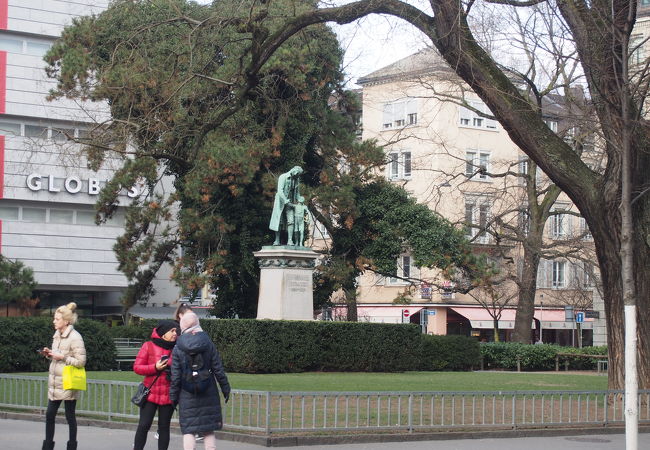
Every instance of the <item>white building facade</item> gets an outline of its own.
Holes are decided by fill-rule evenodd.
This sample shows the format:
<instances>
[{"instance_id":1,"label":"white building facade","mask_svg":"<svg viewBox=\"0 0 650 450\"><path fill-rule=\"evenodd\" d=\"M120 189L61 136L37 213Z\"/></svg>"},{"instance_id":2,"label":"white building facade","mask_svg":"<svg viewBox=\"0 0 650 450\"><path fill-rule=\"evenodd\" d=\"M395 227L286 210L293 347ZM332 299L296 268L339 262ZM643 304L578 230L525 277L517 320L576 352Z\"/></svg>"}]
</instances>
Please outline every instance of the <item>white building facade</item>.
<instances>
[{"instance_id":1,"label":"white building facade","mask_svg":"<svg viewBox=\"0 0 650 450\"><path fill-rule=\"evenodd\" d=\"M387 164L383 171L386 178L403 187L415 198L466 231L476 252L495 257L503 252L492 233L483 231L497 217L515 227L522 227L516 212L523 199L523 180L514 176L494 176L490 174L527 173L526 158L498 122L478 113L491 114L485 105L455 75L433 50L425 50L371 73L358 81L363 89L363 139L374 139L385 148ZM471 295L454 292L453 286L440 275L439 271L416 267L407 248L399 259L396 277L382 277L367 273L359 278L358 319L376 322L403 322L420 323L425 331L432 334L467 334L492 340L493 320L489 313ZM532 339L553 342L572 345L572 329L582 327L595 345L603 344L606 336L601 301L586 267L563 258L540 261ZM588 231L577 210L565 196L561 195L553 207L568 213L554 215L547 221L544 238L548 241L569 240ZM506 340L514 326L516 296L502 311L499 328ZM576 311L590 312L579 317L585 321L580 325L565 319L564 306L577 301L572 299L579 293L587 298ZM515 261L511 269L515 274L522 254L521 243L512 242L509 256ZM559 117L546 119L549 127L558 133ZM407 295L411 304L394 304L394 300ZM584 239L585 249L594 248L588 232ZM463 107L458 99L464 97L471 108ZM547 105L550 113L556 105ZM597 307L601 317L595 319Z\"/></svg>"},{"instance_id":2,"label":"white building facade","mask_svg":"<svg viewBox=\"0 0 650 450\"><path fill-rule=\"evenodd\" d=\"M123 230L124 215L121 211L105 225L97 226L94 222L94 205L102 185L111 177L110 162L99 173L87 169L84 160L77 157L79 146L68 138L82 137L92 124L107 118L106 108L99 104L81 105L68 100L49 102L45 99L54 82L45 76L43 55L74 17L100 12L107 7L108 0L0 0L0 251L3 256L20 261L33 269L38 286L36 294L40 301L40 308L46 310L69 301L77 302L82 316L97 317L122 313L119 298L127 283L126 277L117 270L117 263L112 247ZM125 200L138 192L125 192Z\"/></svg>"}]
</instances>

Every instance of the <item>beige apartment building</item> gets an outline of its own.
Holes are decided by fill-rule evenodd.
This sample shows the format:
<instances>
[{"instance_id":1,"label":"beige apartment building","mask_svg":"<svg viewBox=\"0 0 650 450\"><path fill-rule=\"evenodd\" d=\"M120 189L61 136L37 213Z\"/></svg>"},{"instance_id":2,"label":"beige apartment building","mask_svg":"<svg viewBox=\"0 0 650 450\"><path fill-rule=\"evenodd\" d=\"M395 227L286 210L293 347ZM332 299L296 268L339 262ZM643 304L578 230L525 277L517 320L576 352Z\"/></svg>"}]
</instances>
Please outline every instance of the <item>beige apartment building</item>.
<instances>
[{"instance_id":1,"label":"beige apartment building","mask_svg":"<svg viewBox=\"0 0 650 450\"><path fill-rule=\"evenodd\" d=\"M402 186L418 200L465 230L476 251L486 253L498 264L504 251L514 262L508 270L517 272L522 253L521 245L516 242L496 243L488 229L497 229L497 216L502 226L525 227L525 222L516 210L524 202L522 178L515 176L501 176L507 172L515 173L527 170L528 164L525 156L511 140L499 123L478 113L490 113L480 99L458 80L434 50L424 50L361 78L358 82L363 88L363 139L375 139L386 148L387 164L382 172L388 179ZM406 248L398 263L398 277L389 278L367 273L359 280L359 320L392 323L408 322L421 324L424 332L435 334L465 334L493 340L493 319L488 310L480 305L474 295L455 293L451 281L442 279L437 271L415 267ZM583 264L563 257L540 261L533 340L542 340L570 345L577 344L575 328L581 328L585 344L603 344L605 340L603 309L599 301L596 276ZM561 194L553 208L567 213L554 215L547 221L545 234L550 241L573 238L588 251L594 248L584 222L571 202ZM512 295L501 315L499 326L501 338L507 340L514 324L517 297ZM551 99L545 109L548 124L555 132L562 131L568 136L572 134L557 113L560 107ZM573 306L582 324L566 320L565 306ZM410 304L395 304L394 299L406 293ZM513 283L504 289L516 294ZM548 183L542 175L538 175L539 184ZM399 277L417 279L413 282L402 281ZM472 108L460 104L463 97Z\"/></svg>"}]
</instances>

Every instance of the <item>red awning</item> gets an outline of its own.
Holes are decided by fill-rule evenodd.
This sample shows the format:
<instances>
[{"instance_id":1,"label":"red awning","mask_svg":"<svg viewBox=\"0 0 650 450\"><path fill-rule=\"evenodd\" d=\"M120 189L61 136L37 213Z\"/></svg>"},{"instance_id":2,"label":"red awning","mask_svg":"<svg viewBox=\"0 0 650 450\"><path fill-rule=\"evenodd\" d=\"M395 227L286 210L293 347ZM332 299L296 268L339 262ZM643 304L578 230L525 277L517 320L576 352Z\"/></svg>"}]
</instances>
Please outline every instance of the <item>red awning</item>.
<instances>
[{"instance_id":1,"label":"red awning","mask_svg":"<svg viewBox=\"0 0 650 450\"><path fill-rule=\"evenodd\" d=\"M565 313L564 309L535 309L534 318L541 321L541 329L573 329L575 326L573 322L565 320ZM470 321L472 328L479 329L493 329L493 319L487 309L480 307L450 307L450 309L461 315ZM501 313L499 324L499 329L513 329L516 313L516 309L504 309ZM592 329L594 319L586 317L581 325L583 329ZM531 328L537 328L534 320Z\"/></svg>"},{"instance_id":2,"label":"red awning","mask_svg":"<svg viewBox=\"0 0 650 450\"><path fill-rule=\"evenodd\" d=\"M565 317L566 317L564 309L536 309L534 315L535 319L541 320L541 325L543 329L571 329L575 328L575 324L571 321L566 321ZM593 329L594 318L584 318L584 322L580 325L584 329Z\"/></svg>"},{"instance_id":3,"label":"red awning","mask_svg":"<svg viewBox=\"0 0 650 450\"><path fill-rule=\"evenodd\" d=\"M494 327L493 318L488 310L482 307L450 307L450 309L469 320L472 328L477 329L491 329ZM512 309L505 309L501 311L500 319L498 323L499 329L513 329L514 325L516 310ZM532 328L536 327L533 321Z\"/></svg>"},{"instance_id":4,"label":"red awning","mask_svg":"<svg viewBox=\"0 0 650 450\"><path fill-rule=\"evenodd\" d=\"M406 305L400 306L389 305L391 306L358 306L357 309L358 321L363 322L363 321L381 323L402 323L402 315L404 310L408 310L410 317L424 308L421 306ZM334 314L341 315L345 314L346 307L337 307Z\"/></svg>"}]
</instances>

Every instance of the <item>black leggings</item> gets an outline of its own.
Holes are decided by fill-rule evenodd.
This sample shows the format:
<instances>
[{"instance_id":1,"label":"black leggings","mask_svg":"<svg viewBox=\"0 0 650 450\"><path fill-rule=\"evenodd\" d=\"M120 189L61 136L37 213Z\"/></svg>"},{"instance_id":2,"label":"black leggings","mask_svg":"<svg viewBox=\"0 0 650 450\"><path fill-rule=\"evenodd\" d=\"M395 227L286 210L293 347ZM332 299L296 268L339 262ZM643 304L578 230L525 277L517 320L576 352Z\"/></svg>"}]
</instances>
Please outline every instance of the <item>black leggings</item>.
<instances>
[{"instance_id":1,"label":"black leggings","mask_svg":"<svg viewBox=\"0 0 650 450\"><path fill-rule=\"evenodd\" d=\"M49 400L46 415L46 432L45 441L53 441L54 437L56 416L62 400ZM69 426L69 441L74 442L77 440L77 425L75 412L76 406L76 400L65 400L64 403L66 420Z\"/></svg>"},{"instance_id":2,"label":"black leggings","mask_svg":"<svg viewBox=\"0 0 650 450\"><path fill-rule=\"evenodd\" d=\"M139 421L134 441L134 450L143 450L147 440L147 436L152 424L157 409L158 411L158 432L159 436L158 445L158 450L167 450L169 445L170 437L170 424L174 409L172 405L160 405L150 402L146 402L144 406L140 408L140 412Z\"/></svg>"}]
</instances>

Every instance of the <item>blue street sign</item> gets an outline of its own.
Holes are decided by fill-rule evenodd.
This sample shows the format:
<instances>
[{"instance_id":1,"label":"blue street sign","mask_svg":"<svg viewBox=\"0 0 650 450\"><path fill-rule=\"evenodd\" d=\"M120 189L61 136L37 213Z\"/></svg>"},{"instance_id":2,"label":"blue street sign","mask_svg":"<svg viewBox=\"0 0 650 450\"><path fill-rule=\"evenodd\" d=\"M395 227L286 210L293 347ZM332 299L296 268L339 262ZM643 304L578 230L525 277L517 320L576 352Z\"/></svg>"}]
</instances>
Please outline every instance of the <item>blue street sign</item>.
<instances>
[{"instance_id":1,"label":"blue street sign","mask_svg":"<svg viewBox=\"0 0 650 450\"><path fill-rule=\"evenodd\" d=\"M430 315L436 315L436 310L427 310L427 314Z\"/></svg>"},{"instance_id":2,"label":"blue street sign","mask_svg":"<svg viewBox=\"0 0 650 450\"><path fill-rule=\"evenodd\" d=\"M576 323L580 323L584 322L584 312L577 312L575 315L575 319Z\"/></svg>"}]
</instances>

